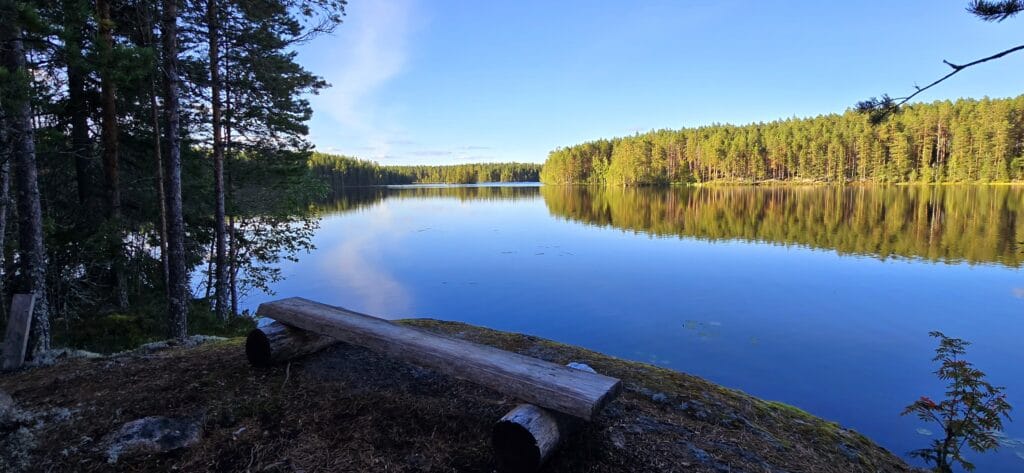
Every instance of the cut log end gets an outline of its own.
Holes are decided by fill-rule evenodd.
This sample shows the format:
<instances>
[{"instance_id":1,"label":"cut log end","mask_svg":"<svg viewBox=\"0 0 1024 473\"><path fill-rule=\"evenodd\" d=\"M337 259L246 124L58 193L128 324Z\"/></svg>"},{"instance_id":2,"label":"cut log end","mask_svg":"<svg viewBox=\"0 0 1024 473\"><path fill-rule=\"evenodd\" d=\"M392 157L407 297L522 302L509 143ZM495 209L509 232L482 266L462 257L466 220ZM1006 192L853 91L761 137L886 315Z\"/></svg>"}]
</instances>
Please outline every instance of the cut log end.
<instances>
[{"instance_id":1,"label":"cut log end","mask_svg":"<svg viewBox=\"0 0 1024 473\"><path fill-rule=\"evenodd\" d=\"M271 344L269 338L260 327L250 331L246 338L245 349L247 358L251 365L259 367L267 367L273 364Z\"/></svg>"},{"instance_id":2,"label":"cut log end","mask_svg":"<svg viewBox=\"0 0 1024 473\"><path fill-rule=\"evenodd\" d=\"M558 420L553 414L541 408L528 404L521 404L507 414L493 427L492 440L499 471L510 473L533 472L537 471L554 451L561 440L561 431Z\"/></svg>"},{"instance_id":3,"label":"cut log end","mask_svg":"<svg viewBox=\"0 0 1024 473\"><path fill-rule=\"evenodd\" d=\"M292 327L276 321L270 324L251 330L246 339L245 349L248 360L253 366L264 367L285 362L311 354L338 342L334 338Z\"/></svg>"}]
</instances>

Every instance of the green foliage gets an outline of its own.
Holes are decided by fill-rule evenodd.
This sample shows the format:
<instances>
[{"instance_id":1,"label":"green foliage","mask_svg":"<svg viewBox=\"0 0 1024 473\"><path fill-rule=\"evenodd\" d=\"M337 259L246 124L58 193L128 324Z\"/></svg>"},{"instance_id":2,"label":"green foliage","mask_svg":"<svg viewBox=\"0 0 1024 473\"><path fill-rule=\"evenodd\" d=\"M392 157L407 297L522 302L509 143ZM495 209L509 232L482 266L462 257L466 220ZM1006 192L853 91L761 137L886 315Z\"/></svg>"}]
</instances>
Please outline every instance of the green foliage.
<instances>
[{"instance_id":1,"label":"green foliage","mask_svg":"<svg viewBox=\"0 0 1024 473\"><path fill-rule=\"evenodd\" d=\"M63 321L70 325L62 330L56 330L57 342L61 345L101 353L114 353L132 349L146 343L166 339L166 329L162 320L165 309L162 304L134 304L129 313L116 312L93 317L84 317ZM255 320L247 317L232 317L225 321L218 319L211 310L208 301L195 300L190 308L189 329L190 333L228 337L237 337L244 336L255 327Z\"/></svg>"},{"instance_id":2,"label":"green foliage","mask_svg":"<svg viewBox=\"0 0 1024 473\"><path fill-rule=\"evenodd\" d=\"M752 182L771 180L832 182L999 182L1024 180L1024 166L1017 161L1024 152L1024 95L1010 99L961 100L909 105L883 123L874 124L865 116L855 111L803 119L795 118L743 126L719 125L678 130L659 130L627 137L590 142L551 151L541 174L542 182L553 184L585 184L648 185L719 181Z\"/></svg>"},{"instance_id":3,"label":"green foliage","mask_svg":"<svg viewBox=\"0 0 1024 473\"><path fill-rule=\"evenodd\" d=\"M244 336L257 326L255 319L248 317L230 317L226 321L218 318L210 308L211 304L207 301L195 301L190 309L189 328L190 333L218 336L230 338Z\"/></svg>"},{"instance_id":4,"label":"green foliage","mask_svg":"<svg viewBox=\"0 0 1024 473\"><path fill-rule=\"evenodd\" d=\"M76 319L68 322L70 326L65 330L59 330L55 332L58 344L100 353L113 353L130 349L146 343L162 339L165 329L152 314L132 314L112 313L96 317Z\"/></svg>"},{"instance_id":5,"label":"green foliage","mask_svg":"<svg viewBox=\"0 0 1024 473\"><path fill-rule=\"evenodd\" d=\"M530 163L481 163L450 165L420 165L382 166L376 162L345 156L320 153L313 153L308 163L312 173L324 181L333 189L356 186L429 183L469 184L491 182L536 182L540 179L541 165Z\"/></svg>"},{"instance_id":6,"label":"green foliage","mask_svg":"<svg viewBox=\"0 0 1024 473\"><path fill-rule=\"evenodd\" d=\"M5 21L17 19L31 72L0 70L0 105L14 105L14 99L31 101L47 261L47 299L52 307L53 333L62 344L102 351L121 350L165 335L167 304L161 250L161 202L158 196L158 142L166 140L160 96L161 67L157 21L162 15L160 2L113 2L109 18L101 20L94 1L29 2L0 0L0 11ZM317 218L308 205L323 193L324 185L311 177L306 163L311 145L305 140L312 110L307 98L328 85L297 62L294 46L338 25L344 12L345 0L263 0L255 2L218 2L220 14L221 73L225 139L227 212L234 225L229 231L233 302L253 290L263 290L280 277L279 263L309 249ZM208 2L184 2L179 11L182 192L187 273L199 276L209 267L215 196L211 152L209 30ZM108 219L108 174L101 167L101 123L116 122L117 138L120 217ZM210 320L204 282L196 281L190 329L210 333L238 333L232 324L245 324L245 320L229 320L227 327ZM17 285L18 227L9 223L3 243L3 290L9 294ZM104 78L116 85L116 120L104 122L100 98ZM100 37L100 21L111 30L109 48Z\"/></svg>"},{"instance_id":7,"label":"green foliage","mask_svg":"<svg viewBox=\"0 0 1024 473\"><path fill-rule=\"evenodd\" d=\"M1024 10L1024 1L1020 0L972 0L968 7L968 11L980 18L986 21L993 21L1000 22L1018 14Z\"/></svg>"},{"instance_id":8,"label":"green foliage","mask_svg":"<svg viewBox=\"0 0 1024 473\"><path fill-rule=\"evenodd\" d=\"M935 471L942 473L952 473L952 464L959 463L966 471L974 471L974 465L962 456L965 445L978 453L998 449L999 443L995 433L1001 431L1003 418L1009 420L1009 413L1012 408L1006 400L1003 388L994 386L985 380L985 374L963 359L969 342L955 338L950 338L936 330L929 335L940 340L933 361L941 363L935 374L939 379L948 382L944 400L936 402L924 396L906 407L901 415L916 415L921 421L938 423L944 432L944 438L934 440L930 447L913 451L911 455L919 458L934 466Z\"/></svg>"}]
</instances>

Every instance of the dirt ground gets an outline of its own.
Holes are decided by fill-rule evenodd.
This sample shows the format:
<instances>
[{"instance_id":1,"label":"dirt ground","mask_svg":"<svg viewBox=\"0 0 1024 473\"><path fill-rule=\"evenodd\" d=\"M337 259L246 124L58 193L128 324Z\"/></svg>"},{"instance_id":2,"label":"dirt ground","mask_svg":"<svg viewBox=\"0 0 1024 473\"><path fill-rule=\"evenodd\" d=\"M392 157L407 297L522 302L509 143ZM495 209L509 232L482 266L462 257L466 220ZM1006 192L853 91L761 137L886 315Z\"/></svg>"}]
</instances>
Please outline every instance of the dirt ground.
<instances>
[{"instance_id":1,"label":"dirt ground","mask_svg":"<svg viewBox=\"0 0 1024 473\"><path fill-rule=\"evenodd\" d=\"M517 402L493 391L377 355L366 350L341 344L284 366L256 370L247 363L241 338L195 347L91 359L72 359L53 366L0 375L0 387L25 415L0 427L0 471L114 471L489 472L495 469L490 443L491 426ZM863 436L784 404L763 401L682 373L622 360L528 336L493 331L463 324L412 319L409 324L559 363L584 362L602 373L623 379L625 391L598 419L570 438L544 467L548 472L901 472L914 470ZM127 421L155 415L198 419L203 429L199 444L160 454L146 454L108 463L106 438Z\"/></svg>"}]
</instances>

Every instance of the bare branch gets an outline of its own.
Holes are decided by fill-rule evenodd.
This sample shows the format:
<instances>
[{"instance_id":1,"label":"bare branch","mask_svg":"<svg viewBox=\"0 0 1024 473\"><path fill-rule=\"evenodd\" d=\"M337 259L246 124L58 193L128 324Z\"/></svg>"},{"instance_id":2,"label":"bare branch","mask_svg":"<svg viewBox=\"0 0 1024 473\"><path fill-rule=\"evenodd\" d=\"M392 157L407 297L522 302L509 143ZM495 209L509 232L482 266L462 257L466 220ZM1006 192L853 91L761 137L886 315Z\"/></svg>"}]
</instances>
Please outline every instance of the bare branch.
<instances>
[{"instance_id":1,"label":"bare branch","mask_svg":"<svg viewBox=\"0 0 1024 473\"><path fill-rule=\"evenodd\" d=\"M858 103L856 109L861 112L870 114L872 123L878 123L885 119L890 114L898 112L899 108L921 93L946 80L965 69L982 63L997 59L1024 49L1023 44L965 64L955 64L943 59L943 63L952 68L951 72L923 87L914 85L915 92L905 97L894 98L884 95L880 98L873 98Z\"/></svg>"}]
</instances>

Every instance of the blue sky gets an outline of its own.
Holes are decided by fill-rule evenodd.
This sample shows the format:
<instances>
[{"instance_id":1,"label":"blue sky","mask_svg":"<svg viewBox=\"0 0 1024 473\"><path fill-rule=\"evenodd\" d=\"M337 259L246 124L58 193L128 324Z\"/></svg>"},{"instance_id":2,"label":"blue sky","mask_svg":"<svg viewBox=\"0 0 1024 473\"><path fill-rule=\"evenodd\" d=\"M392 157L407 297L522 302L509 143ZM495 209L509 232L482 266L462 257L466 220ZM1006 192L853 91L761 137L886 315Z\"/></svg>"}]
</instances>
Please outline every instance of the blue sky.
<instances>
[{"instance_id":1,"label":"blue sky","mask_svg":"<svg viewBox=\"0 0 1024 473\"><path fill-rule=\"evenodd\" d=\"M966 0L825 2L783 1L561 1L351 0L345 21L333 35L321 37L299 48L299 62L331 83L332 88L311 99L314 109L310 138L319 150L373 159L383 164L444 164L483 161L542 162L551 149L597 138L627 135L640 131L721 123L744 123L843 111L859 100L886 92L897 97L948 72L942 60L963 63L1024 42L1024 17L986 24L965 12ZM1024 94L1024 53L967 70L920 96L923 101L962 97L1003 97Z\"/></svg>"}]
</instances>

